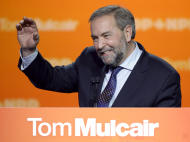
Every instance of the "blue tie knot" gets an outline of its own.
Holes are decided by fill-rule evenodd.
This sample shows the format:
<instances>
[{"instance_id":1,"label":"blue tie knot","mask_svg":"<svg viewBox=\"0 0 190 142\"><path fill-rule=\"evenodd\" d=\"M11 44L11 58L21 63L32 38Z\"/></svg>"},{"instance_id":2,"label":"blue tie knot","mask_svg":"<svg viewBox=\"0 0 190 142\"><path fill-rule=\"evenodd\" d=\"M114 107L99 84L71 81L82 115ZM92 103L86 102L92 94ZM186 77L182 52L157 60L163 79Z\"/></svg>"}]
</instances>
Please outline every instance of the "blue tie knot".
<instances>
[{"instance_id":1,"label":"blue tie knot","mask_svg":"<svg viewBox=\"0 0 190 142\"><path fill-rule=\"evenodd\" d=\"M112 68L112 72L111 76L116 77L118 73L122 68L123 70L123 67L119 66L115 68L113 70Z\"/></svg>"}]
</instances>

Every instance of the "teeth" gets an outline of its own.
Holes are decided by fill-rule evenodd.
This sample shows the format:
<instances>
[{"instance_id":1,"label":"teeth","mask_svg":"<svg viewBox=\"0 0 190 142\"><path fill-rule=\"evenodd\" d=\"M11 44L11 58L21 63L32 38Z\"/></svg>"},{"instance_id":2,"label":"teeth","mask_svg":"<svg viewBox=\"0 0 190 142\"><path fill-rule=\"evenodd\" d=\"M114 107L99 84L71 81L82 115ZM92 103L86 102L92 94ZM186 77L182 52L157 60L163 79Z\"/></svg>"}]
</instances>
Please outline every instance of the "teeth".
<instances>
[{"instance_id":1,"label":"teeth","mask_svg":"<svg viewBox=\"0 0 190 142\"><path fill-rule=\"evenodd\" d=\"M105 51L100 54L106 54L106 52L110 52L109 51Z\"/></svg>"},{"instance_id":2,"label":"teeth","mask_svg":"<svg viewBox=\"0 0 190 142\"><path fill-rule=\"evenodd\" d=\"M98 52L102 55L106 53L106 52L110 52L112 50L107 50L105 51Z\"/></svg>"}]
</instances>

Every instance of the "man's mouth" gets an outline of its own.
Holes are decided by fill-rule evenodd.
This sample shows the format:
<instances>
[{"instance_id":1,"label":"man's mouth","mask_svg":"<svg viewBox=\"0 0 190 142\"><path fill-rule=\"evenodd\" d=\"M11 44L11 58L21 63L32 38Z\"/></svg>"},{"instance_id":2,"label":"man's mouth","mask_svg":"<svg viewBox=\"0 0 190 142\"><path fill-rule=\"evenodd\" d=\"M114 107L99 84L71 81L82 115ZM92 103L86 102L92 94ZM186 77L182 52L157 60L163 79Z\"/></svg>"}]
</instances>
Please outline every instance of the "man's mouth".
<instances>
[{"instance_id":1,"label":"man's mouth","mask_svg":"<svg viewBox=\"0 0 190 142\"><path fill-rule=\"evenodd\" d=\"M112 52L111 48L110 50L99 51L101 52L98 53L102 56L110 54L110 52Z\"/></svg>"}]
</instances>

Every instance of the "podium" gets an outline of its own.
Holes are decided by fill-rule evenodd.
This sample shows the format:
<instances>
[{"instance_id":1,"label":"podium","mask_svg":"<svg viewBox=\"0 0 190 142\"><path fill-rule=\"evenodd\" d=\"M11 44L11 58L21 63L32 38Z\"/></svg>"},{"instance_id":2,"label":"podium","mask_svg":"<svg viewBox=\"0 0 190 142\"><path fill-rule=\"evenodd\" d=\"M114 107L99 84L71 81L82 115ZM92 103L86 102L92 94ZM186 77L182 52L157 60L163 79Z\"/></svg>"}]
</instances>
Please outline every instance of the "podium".
<instances>
[{"instance_id":1,"label":"podium","mask_svg":"<svg viewBox=\"0 0 190 142\"><path fill-rule=\"evenodd\" d=\"M189 129L190 125L190 108L0 108L0 141L3 142L73 142L190 142L190 133Z\"/></svg>"}]
</instances>

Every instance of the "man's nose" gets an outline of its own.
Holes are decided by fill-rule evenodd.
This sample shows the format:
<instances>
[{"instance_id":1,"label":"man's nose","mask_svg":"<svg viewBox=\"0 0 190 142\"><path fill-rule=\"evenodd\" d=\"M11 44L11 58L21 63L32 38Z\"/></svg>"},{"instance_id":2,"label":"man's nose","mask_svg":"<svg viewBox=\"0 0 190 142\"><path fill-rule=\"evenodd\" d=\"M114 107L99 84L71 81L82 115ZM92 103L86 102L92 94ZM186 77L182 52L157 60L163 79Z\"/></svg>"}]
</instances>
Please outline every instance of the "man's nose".
<instances>
[{"instance_id":1,"label":"man's nose","mask_svg":"<svg viewBox=\"0 0 190 142\"><path fill-rule=\"evenodd\" d=\"M102 49L104 47L105 43L103 39L99 39L98 44L98 49Z\"/></svg>"}]
</instances>

